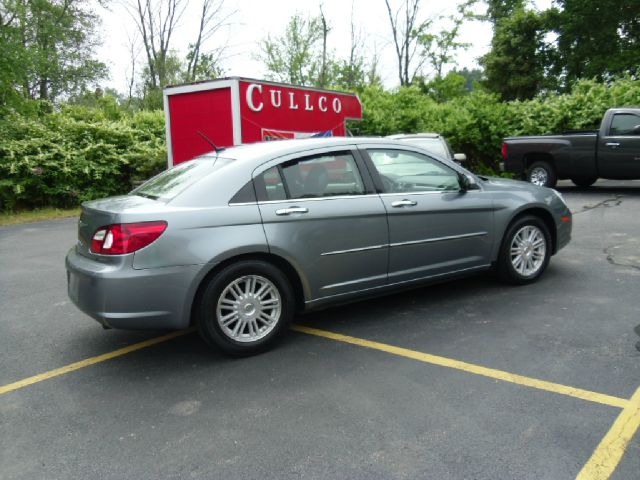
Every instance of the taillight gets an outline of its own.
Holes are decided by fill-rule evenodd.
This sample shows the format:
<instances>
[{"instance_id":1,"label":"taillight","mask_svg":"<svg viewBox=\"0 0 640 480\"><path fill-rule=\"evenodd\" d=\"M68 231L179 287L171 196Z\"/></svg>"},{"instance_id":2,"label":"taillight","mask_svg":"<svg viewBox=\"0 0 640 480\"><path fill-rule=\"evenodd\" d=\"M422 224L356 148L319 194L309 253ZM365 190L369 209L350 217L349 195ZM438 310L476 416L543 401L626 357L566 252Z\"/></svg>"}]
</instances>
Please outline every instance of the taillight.
<instances>
[{"instance_id":1,"label":"taillight","mask_svg":"<svg viewBox=\"0 0 640 480\"><path fill-rule=\"evenodd\" d=\"M504 143L502 145L502 154L503 160L506 160L507 158L507 145L508 144Z\"/></svg>"},{"instance_id":2,"label":"taillight","mask_svg":"<svg viewBox=\"0 0 640 480\"><path fill-rule=\"evenodd\" d=\"M132 253L147 246L157 239L167 228L167 222L163 221L153 221L151 222L146 222L122 224L117 224L101 227L94 233L91 244L91 252L104 255L116 255Z\"/></svg>"}]
</instances>

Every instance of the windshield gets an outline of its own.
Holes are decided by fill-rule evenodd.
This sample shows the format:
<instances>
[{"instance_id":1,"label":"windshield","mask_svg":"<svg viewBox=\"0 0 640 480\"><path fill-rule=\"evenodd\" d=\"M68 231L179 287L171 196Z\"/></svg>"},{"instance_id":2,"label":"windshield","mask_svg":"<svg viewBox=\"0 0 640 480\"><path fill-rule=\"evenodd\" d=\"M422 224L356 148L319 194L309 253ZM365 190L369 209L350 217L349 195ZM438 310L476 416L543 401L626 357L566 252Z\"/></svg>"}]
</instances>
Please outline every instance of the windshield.
<instances>
[{"instance_id":1,"label":"windshield","mask_svg":"<svg viewBox=\"0 0 640 480\"><path fill-rule=\"evenodd\" d=\"M183 163L152 178L129 193L132 195L136 195L157 200L169 201L174 198L181 192L191 185L203 178L212 172L219 169L233 161L232 159L224 158L215 159L210 157L206 159L197 159Z\"/></svg>"}]
</instances>

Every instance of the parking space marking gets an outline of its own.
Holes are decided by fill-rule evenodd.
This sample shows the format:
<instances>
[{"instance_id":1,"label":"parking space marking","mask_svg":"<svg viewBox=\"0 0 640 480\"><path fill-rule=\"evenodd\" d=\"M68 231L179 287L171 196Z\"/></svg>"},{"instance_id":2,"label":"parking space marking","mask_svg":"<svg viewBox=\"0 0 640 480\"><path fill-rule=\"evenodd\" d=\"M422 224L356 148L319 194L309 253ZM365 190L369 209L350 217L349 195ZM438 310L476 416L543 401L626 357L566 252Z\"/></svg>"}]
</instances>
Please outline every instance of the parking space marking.
<instances>
[{"instance_id":1,"label":"parking space marking","mask_svg":"<svg viewBox=\"0 0 640 480\"><path fill-rule=\"evenodd\" d=\"M588 461L578 475L575 480L606 480L612 475L622 458L628 445L636 433L640 428L640 387L630 399L628 404L619 415Z\"/></svg>"},{"instance_id":2,"label":"parking space marking","mask_svg":"<svg viewBox=\"0 0 640 480\"><path fill-rule=\"evenodd\" d=\"M194 327L187 329L174 332L124 347L120 349L80 361L40 374L12 383L0 386L0 395L8 393L42 381L63 375L67 373L127 354L142 349L185 335L194 331Z\"/></svg>"},{"instance_id":3,"label":"parking space marking","mask_svg":"<svg viewBox=\"0 0 640 480\"><path fill-rule=\"evenodd\" d=\"M511 373L453 359L412 350L391 345L304 326L300 325L292 325L292 330L303 333L381 351L422 362L454 369L512 383L568 396L596 403L624 409L630 405L630 400L582 389Z\"/></svg>"}]
</instances>

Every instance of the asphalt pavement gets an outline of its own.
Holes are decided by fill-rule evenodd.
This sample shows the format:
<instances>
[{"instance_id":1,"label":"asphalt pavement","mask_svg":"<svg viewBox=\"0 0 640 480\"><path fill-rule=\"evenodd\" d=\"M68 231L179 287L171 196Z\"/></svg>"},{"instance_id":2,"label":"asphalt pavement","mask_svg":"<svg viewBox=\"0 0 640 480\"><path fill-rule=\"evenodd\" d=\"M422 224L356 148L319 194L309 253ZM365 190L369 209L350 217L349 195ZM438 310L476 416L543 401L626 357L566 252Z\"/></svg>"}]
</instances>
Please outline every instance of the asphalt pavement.
<instances>
[{"instance_id":1,"label":"asphalt pavement","mask_svg":"<svg viewBox=\"0 0 640 480\"><path fill-rule=\"evenodd\" d=\"M541 281L525 287L507 287L484 275L329 309L297 318L295 324L339 335L291 332L277 349L248 359L229 359L210 349L193 333L85 366L54 378L36 377L33 383L0 394L0 477L4 479L237 479L387 478L392 479L572 479L584 468L640 384L640 338L633 329L640 326L640 182L599 181L592 189L578 189L563 181L559 188L574 213L573 241L555 256ZM154 338L164 333L105 330L71 304L67 297L64 256L76 239L76 218L0 228L0 387ZM636 431L610 479L635 480L640 479L640 434Z\"/></svg>"}]
</instances>

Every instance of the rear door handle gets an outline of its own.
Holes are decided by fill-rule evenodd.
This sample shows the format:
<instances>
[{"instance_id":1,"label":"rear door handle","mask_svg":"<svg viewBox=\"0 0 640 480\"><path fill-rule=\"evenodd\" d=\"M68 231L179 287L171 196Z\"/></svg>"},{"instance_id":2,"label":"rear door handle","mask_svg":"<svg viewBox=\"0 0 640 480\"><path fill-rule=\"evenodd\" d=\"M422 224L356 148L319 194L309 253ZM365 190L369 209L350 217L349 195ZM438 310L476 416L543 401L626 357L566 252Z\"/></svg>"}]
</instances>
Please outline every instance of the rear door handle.
<instances>
[{"instance_id":1,"label":"rear door handle","mask_svg":"<svg viewBox=\"0 0 640 480\"><path fill-rule=\"evenodd\" d=\"M406 199L402 199L404 200L396 201L392 202L391 206L395 208L399 208L407 206L416 206L418 202Z\"/></svg>"},{"instance_id":2,"label":"rear door handle","mask_svg":"<svg viewBox=\"0 0 640 480\"><path fill-rule=\"evenodd\" d=\"M608 147L615 148L619 147L620 145L620 143L618 142L607 142L605 145Z\"/></svg>"},{"instance_id":3,"label":"rear door handle","mask_svg":"<svg viewBox=\"0 0 640 480\"><path fill-rule=\"evenodd\" d=\"M291 207L283 209L279 209L275 211L276 215L283 216L298 213L308 213L308 209L307 208L294 206L295 207Z\"/></svg>"}]
</instances>

